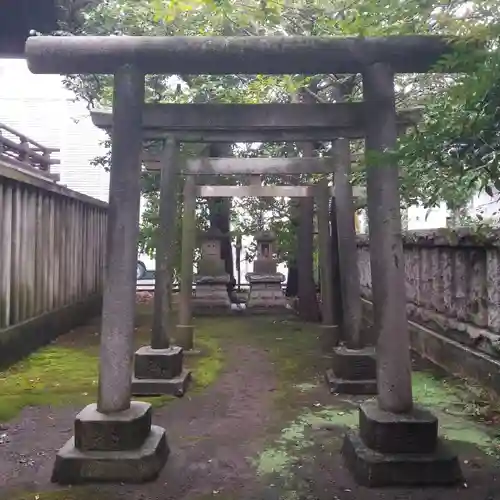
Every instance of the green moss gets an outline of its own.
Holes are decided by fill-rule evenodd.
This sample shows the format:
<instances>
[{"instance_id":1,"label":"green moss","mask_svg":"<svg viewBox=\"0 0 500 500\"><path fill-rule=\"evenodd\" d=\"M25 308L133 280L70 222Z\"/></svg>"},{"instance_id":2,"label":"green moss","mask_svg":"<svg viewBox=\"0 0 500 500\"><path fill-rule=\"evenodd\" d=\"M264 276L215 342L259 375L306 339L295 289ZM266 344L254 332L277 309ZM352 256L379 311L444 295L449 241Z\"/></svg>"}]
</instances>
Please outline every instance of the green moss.
<instances>
[{"instance_id":1,"label":"green moss","mask_svg":"<svg viewBox=\"0 0 500 500\"><path fill-rule=\"evenodd\" d=\"M207 387L215 381L223 368L224 360L223 352L217 339L209 336L209 332L208 334L201 330L198 334L196 339L197 347L200 348L204 355L197 358L196 362L193 368L193 372L194 388L199 390Z\"/></svg>"},{"instance_id":2,"label":"green moss","mask_svg":"<svg viewBox=\"0 0 500 500\"><path fill-rule=\"evenodd\" d=\"M9 369L0 373L0 421L7 421L12 418L23 408L27 406L50 405L66 405L76 403L83 403L94 400L97 387L97 359L95 354L88 350L66 348L59 346L51 346L40 350Z\"/></svg>"},{"instance_id":3,"label":"green moss","mask_svg":"<svg viewBox=\"0 0 500 500\"><path fill-rule=\"evenodd\" d=\"M467 389L461 384L436 377L427 372L415 372L413 376L413 388L415 401L432 410L439 420L440 434L448 439L473 445L490 455L500 455L500 440L495 436L483 425L473 420L468 410L468 396Z\"/></svg>"},{"instance_id":4,"label":"green moss","mask_svg":"<svg viewBox=\"0 0 500 500\"><path fill-rule=\"evenodd\" d=\"M7 370L0 372L0 422L5 422L16 416L24 407L48 405L84 405L96 400L98 377L98 346L99 336L95 331L95 327L88 327L79 332L78 330L60 338L57 342L36 352ZM186 364L193 372L193 390L202 390L215 381L223 366L223 353L220 347L219 340L210 334L210 327L204 329L202 325L197 332L197 343L201 347L203 355L185 358ZM157 408L177 399L171 396L141 398ZM141 345L148 340L149 328L145 326L136 330L136 344ZM148 310L144 308L143 314L147 314Z\"/></svg>"}]
</instances>

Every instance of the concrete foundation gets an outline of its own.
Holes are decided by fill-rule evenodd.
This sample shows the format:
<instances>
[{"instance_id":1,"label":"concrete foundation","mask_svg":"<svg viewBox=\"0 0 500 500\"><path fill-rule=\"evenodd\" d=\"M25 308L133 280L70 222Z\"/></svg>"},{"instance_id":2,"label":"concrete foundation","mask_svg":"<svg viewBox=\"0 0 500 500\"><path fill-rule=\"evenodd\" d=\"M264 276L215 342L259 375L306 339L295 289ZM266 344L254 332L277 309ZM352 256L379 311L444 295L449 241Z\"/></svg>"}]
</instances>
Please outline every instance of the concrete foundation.
<instances>
[{"instance_id":1,"label":"concrete foundation","mask_svg":"<svg viewBox=\"0 0 500 500\"><path fill-rule=\"evenodd\" d=\"M340 346L333 350L332 359L332 368L326 372L326 381L332 393L338 393L363 395L372 395L377 393L376 368L376 362L375 349L370 347L359 349L350 349L344 346Z\"/></svg>"},{"instance_id":2,"label":"concrete foundation","mask_svg":"<svg viewBox=\"0 0 500 500\"><path fill-rule=\"evenodd\" d=\"M151 425L151 405L140 402L132 402L128 410L110 414L99 413L95 404L89 405L78 414L75 421L75 434L57 454L51 481L61 484L75 484L87 482L118 482L139 483L153 480L157 477L167 460L169 451L165 430L159 427Z\"/></svg>"},{"instance_id":3,"label":"concrete foundation","mask_svg":"<svg viewBox=\"0 0 500 500\"><path fill-rule=\"evenodd\" d=\"M146 395L150 396L159 395L173 395L179 397L184 395L191 379L191 372L183 369L183 349L178 346L172 346L166 349L153 349L149 346L143 346L135 353L134 360L134 375L132 381L132 395Z\"/></svg>"},{"instance_id":4,"label":"concrete foundation","mask_svg":"<svg viewBox=\"0 0 500 500\"><path fill-rule=\"evenodd\" d=\"M421 486L440 485L453 485L464 480L457 456L447 445L438 439L437 420L429 411L415 407L411 412L404 414L397 414L381 410L376 400L364 402L360 407L360 421L359 432L346 434L341 452L347 466L359 484L371 487L399 485L417 485Z\"/></svg>"}]
</instances>

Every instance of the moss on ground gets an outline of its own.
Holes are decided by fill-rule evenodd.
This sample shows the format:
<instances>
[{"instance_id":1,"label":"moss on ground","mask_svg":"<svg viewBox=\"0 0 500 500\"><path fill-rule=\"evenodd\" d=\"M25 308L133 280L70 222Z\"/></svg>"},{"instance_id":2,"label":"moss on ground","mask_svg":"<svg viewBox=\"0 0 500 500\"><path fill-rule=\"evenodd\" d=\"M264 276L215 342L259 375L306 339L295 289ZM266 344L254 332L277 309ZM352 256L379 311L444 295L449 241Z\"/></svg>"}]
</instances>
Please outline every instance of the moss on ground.
<instances>
[{"instance_id":1,"label":"moss on ground","mask_svg":"<svg viewBox=\"0 0 500 500\"><path fill-rule=\"evenodd\" d=\"M359 418L356 400L331 398L331 404L324 406L320 405L304 408L284 425L278 435L269 440L264 450L252 460L258 475L263 477L265 484L277 484L283 499L292 499L297 492L296 468L314 461L315 454L320 450L325 450L333 456L339 453L344 433L358 426ZM413 389L415 402L429 409L439 418L439 432L441 436L454 442L463 458L493 456L496 460L500 455L500 441L493 428L475 420L469 410L474 394L467 391L467 386L462 382L450 377L437 377L430 371L413 372ZM302 391L299 385L295 390Z\"/></svg>"},{"instance_id":2,"label":"moss on ground","mask_svg":"<svg viewBox=\"0 0 500 500\"><path fill-rule=\"evenodd\" d=\"M94 328L84 328L62 337L52 345L41 349L5 371L0 371L0 422L7 422L16 416L23 408L31 406L41 406L84 405L95 401L98 382L98 347L99 337ZM197 333L197 340L203 355L186 358L186 364L193 372L193 390L201 390L214 382L223 367L223 353L216 338L211 335L210 324L204 330L203 325ZM170 396L140 398L149 402L155 407L160 407L176 398ZM147 343L149 327L143 326L138 328L136 337L137 345L143 345Z\"/></svg>"}]
</instances>

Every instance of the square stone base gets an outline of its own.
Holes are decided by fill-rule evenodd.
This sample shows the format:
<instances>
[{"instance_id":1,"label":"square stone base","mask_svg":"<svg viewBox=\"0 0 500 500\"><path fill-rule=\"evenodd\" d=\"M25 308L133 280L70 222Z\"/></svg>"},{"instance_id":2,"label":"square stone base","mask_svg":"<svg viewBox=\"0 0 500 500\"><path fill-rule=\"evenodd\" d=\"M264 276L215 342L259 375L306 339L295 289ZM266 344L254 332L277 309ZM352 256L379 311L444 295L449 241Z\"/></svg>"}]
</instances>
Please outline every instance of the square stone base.
<instances>
[{"instance_id":1,"label":"square stone base","mask_svg":"<svg viewBox=\"0 0 500 500\"><path fill-rule=\"evenodd\" d=\"M439 441L434 452L421 454L406 453L396 454L383 454L367 447L357 433L350 433L345 436L341 452L347 466L358 484L369 487L400 486L452 486L464 481L457 456L443 443Z\"/></svg>"},{"instance_id":2,"label":"square stone base","mask_svg":"<svg viewBox=\"0 0 500 500\"><path fill-rule=\"evenodd\" d=\"M139 379L135 377L132 380L132 394L135 396L149 396L172 395L178 397L182 397L185 393L191 380L191 372L187 370L183 370L179 376L168 379Z\"/></svg>"},{"instance_id":3,"label":"square stone base","mask_svg":"<svg viewBox=\"0 0 500 500\"><path fill-rule=\"evenodd\" d=\"M76 417L74 426L75 432L75 447L81 451L104 451L109 452L136 449L140 447L150 434L152 414L151 404L138 401L132 401L128 409L117 413L105 414L98 411L96 403L87 405Z\"/></svg>"},{"instance_id":4,"label":"square stone base","mask_svg":"<svg viewBox=\"0 0 500 500\"><path fill-rule=\"evenodd\" d=\"M286 307L288 303L282 288L280 279L275 282L255 282L250 279L250 288L248 298L246 304L248 310L257 311L261 314L264 313L278 311L283 312L288 311Z\"/></svg>"},{"instance_id":5,"label":"square stone base","mask_svg":"<svg viewBox=\"0 0 500 500\"><path fill-rule=\"evenodd\" d=\"M75 447L75 441L72 437L57 454L52 477L52 481L63 485L90 482L140 483L155 480L168 459L169 451L165 430L160 427L152 426L148 436L140 448L123 451L81 451Z\"/></svg>"},{"instance_id":6,"label":"square stone base","mask_svg":"<svg viewBox=\"0 0 500 500\"><path fill-rule=\"evenodd\" d=\"M136 351L134 357L134 376L138 379L171 379L180 376L183 366L183 349L178 346L171 346L165 349L155 349L150 346L143 346Z\"/></svg>"},{"instance_id":7,"label":"square stone base","mask_svg":"<svg viewBox=\"0 0 500 500\"><path fill-rule=\"evenodd\" d=\"M353 380L369 380L376 379L376 356L375 349L370 347L359 349L351 349L345 346L339 346L334 349L332 357L332 367L337 377L342 379Z\"/></svg>"},{"instance_id":8,"label":"square stone base","mask_svg":"<svg viewBox=\"0 0 500 500\"><path fill-rule=\"evenodd\" d=\"M354 395L373 395L377 394L377 382L375 379L367 380L350 380L338 378L331 368L325 372L325 379L331 393L347 394Z\"/></svg>"},{"instance_id":9,"label":"square stone base","mask_svg":"<svg viewBox=\"0 0 500 500\"><path fill-rule=\"evenodd\" d=\"M359 408L359 434L364 443L370 448L382 453L429 453L434 452L438 438L438 419L429 411L415 405L410 412L399 414L391 413L380 408L377 400L369 400L361 404Z\"/></svg>"},{"instance_id":10,"label":"square stone base","mask_svg":"<svg viewBox=\"0 0 500 500\"><path fill-rule=\"evenodd\" d=\"M332 358L332 369L326 372L326 379L332 393L337 393L357 395L372 395L377 394L376 369L376 360L374 348L351 349L344 346L340 346L333 349Z\"/></svg>"}]
</instances>

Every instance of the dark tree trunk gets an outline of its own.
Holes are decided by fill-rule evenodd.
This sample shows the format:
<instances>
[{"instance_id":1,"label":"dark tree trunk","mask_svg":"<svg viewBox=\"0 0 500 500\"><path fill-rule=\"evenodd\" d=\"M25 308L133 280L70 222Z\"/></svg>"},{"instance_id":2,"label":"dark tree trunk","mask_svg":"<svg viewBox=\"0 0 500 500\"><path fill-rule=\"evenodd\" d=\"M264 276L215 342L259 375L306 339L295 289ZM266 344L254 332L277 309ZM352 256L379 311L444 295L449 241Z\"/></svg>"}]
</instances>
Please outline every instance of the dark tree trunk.
<instances>
[{"instance_id":1,"label":"dark tree trunk","mask_svg":"<svg viewBox=\"0 0 500 500\"><path fill-rule=\"evenodd\" d=\"M332 250L331 252L332 264L332 279L333 283L332 285L333 291L332 296L333 304L334 324L342 325L342 301L340 281L340 272L338 248L337 221L335 198L331 198L330 207L331 241Z\"/></svg>"}]
</instances>

